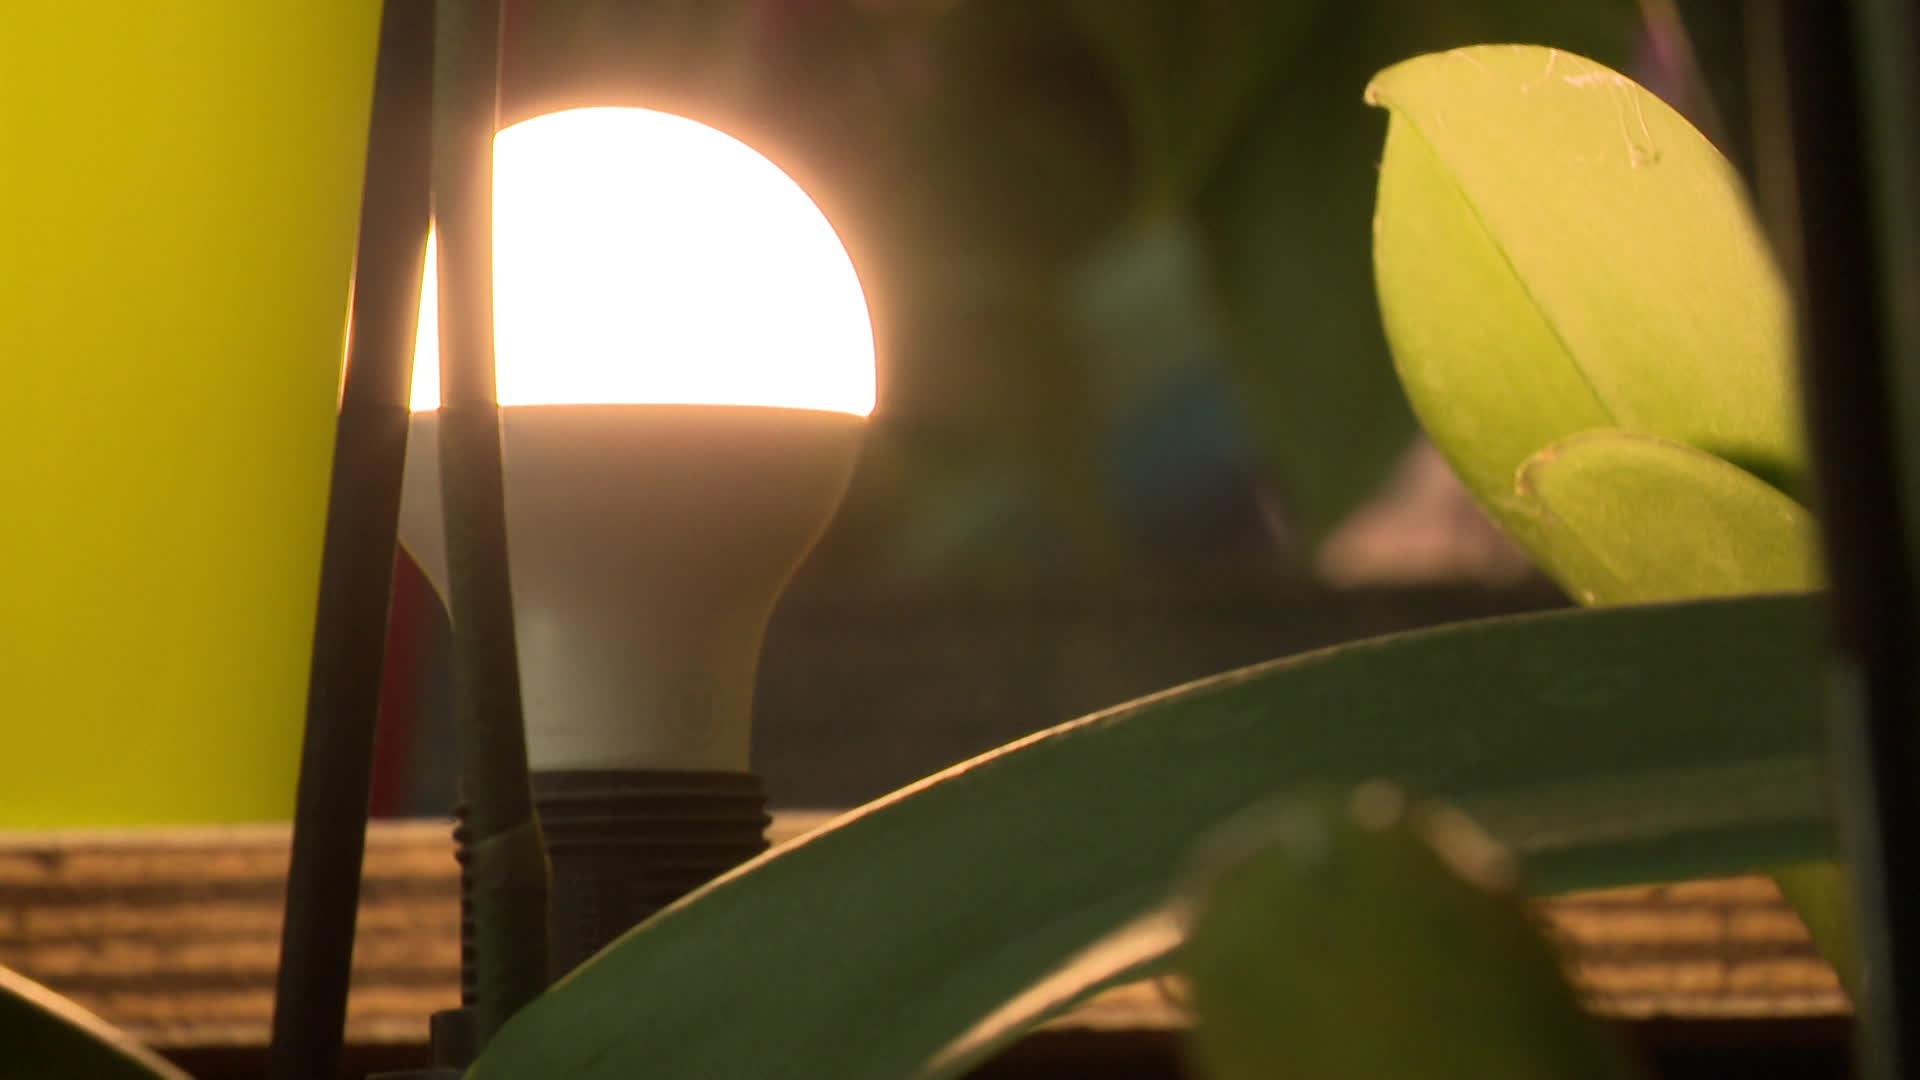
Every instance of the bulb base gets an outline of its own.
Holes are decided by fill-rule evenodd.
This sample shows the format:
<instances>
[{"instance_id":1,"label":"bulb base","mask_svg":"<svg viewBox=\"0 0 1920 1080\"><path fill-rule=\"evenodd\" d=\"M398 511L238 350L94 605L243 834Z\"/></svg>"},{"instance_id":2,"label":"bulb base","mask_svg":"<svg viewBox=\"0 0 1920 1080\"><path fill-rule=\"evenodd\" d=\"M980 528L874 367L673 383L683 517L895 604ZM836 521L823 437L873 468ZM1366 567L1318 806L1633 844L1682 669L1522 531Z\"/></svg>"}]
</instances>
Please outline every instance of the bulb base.
<instances>
[{"instance_id":1,"label":"bulb base","mask_svg":"<svg viewBox=\"0 0 1920 1080\"><path fill-rule=\"evenodd\" d=\"M547 844L552 874L550 901L550 975L557 980L653 913L766 849L766 796L760 779L752 773L643 770L535 770L531 775L535 803Z\"/></svg>"},{"instance_id":2,"label":"bulb base","mask_svg":"<svg viewBox=\"0 0 1920 1080\"><path fill-rule=\"evenodd\" d=\"M549 978L555 981L660 909L768 848L765 832L770 822L764 788L758 775L740 772L642 770L533 770L530 778L551 868ZM467 1009L475 1003L475 972L466 806L456 807L455 856L461 867L461 976L463 1008L435 1015L435 1063L465 1067L474 1053Z\"/></svg>"}]
</instances>

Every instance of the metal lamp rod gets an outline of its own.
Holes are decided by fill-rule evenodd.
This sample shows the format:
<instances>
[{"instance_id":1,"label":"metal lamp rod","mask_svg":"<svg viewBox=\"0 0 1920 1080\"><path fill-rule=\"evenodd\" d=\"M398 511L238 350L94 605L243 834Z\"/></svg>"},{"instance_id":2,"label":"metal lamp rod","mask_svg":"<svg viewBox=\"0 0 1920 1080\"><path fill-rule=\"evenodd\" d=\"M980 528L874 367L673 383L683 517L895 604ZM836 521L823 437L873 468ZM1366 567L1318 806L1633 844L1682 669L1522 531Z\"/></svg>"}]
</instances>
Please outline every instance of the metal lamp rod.
<instances>
[{"instance_id":1,"label":"metal lamp rod","mask_svg":"<svg viewBox=\"0 0 1920 1080\"><path fill-rule=\"evenodd\" d=\"M433 203L438 232L441 373L440 464L462 769L468 843L476 1027L479 1046L547 985L548 863L531 796L509 574L493 343L492 200L493 139L497 128L501 5L499 0L438 0L433 141Z\"/></svg>"},{"instance_id":2,"label":"metal lamp rod","mask_svg":"<svg viewBox=\"0 0 1920 1080\"><path fill-rule=\"evenodd\" d=\"M1914 795L1920 776L1920 605L1912 555L1916 457L1899 421L1914 421L1914 367L1920 360L1911 309L1920 299L1913 276L1914 215L1912 102L1885 98L1900 72L1888 70L1888 57L1913 56L1916 24L1911 5L1785 0L1778 14L1798 199L1803 376L1831 588L1834 702L1830 721L1836 785L1853 877L1863 976L1860 1041L1864 1076L1891 1079L1920 1071L1920 802ZM1911 66L1900 94L1912 96Z\"/></svg>"},{"instance_id":3,"label":"metal lamp rod","mask_svg":"<svg viewBox=\"0 0 1920 1080\"><path fill-rule=\"evenodd\" d=\"M361 871L409 414L408 397L421 268L429 216L428 186L432 32L430 0L388 0L382 13L353 290L350 350L337 421L284 921L273 1017L269 1075L278 1080L336 1077L341 1054Z\"/></svg>"}]
</instances>

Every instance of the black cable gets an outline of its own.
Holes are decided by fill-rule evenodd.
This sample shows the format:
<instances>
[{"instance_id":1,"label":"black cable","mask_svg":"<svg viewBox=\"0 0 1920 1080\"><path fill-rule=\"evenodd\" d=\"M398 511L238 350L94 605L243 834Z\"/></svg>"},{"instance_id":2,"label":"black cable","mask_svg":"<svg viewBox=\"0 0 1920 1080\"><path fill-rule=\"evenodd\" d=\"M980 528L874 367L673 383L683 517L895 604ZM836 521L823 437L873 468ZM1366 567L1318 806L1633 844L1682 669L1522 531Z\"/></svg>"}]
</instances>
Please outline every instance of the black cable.
<instances>
[{"instance_id":1,"label":"black cable","mask_svg":"<svg viewBox=\"0 0 1920 1080\"><path fill-rule=\"evenodd\" d=\"M508 565L499 419L494 373L492 282L492 166L498 107L501 0L439 0L437 21L433 177L434 213L438 231L441 372L440 463L461 756L474 973L474 1019L479 1047L527 1001L546 988L548 861L531 797Z\"/></svg>"},{"instance_id":2,"label":"black cable","mask_svg":"<svg viewBox=\"0 0 1920 1080\"><path fill-rule=\"evenodd\" d=\"M429 208L432 39L431 0L387 0L382 14L353 291L350 349L337 423L272 1031L269 1074L277 1080L333 1080L339 1069L360 883L407 432L412 353Z\"/></svg>"}]
</instances>

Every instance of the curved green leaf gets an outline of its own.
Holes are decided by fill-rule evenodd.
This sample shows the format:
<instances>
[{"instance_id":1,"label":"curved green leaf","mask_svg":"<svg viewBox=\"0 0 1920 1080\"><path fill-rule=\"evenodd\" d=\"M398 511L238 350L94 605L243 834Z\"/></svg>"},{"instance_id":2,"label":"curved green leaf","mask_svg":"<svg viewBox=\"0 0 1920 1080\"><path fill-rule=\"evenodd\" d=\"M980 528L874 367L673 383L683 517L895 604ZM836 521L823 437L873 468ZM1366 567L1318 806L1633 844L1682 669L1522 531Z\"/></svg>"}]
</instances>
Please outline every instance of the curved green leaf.
<instances>
[{"instance_id":1,"label":"curved green leaf","mask_svg":"<svg viewBox=\"0 0 1920 1080\"><path fill-rule=\"evenodd\" d=\"M1480 502L1568 591L1588 604L1661 600L1813 586L1815 528L1805 509L1766 485L1800 491L1806 463L1796 427L1789 316L1784 291L1731 167L1695 130L1657 98L1606 67L1553 49L1492 45L1414 59L1379 74L1366 96L1391 111L1375 220L1375 272L1385 323L1402 383L1427 431ZM1775 869L1774 875L1851 987L1856 975L1839 870L1816 865Z\"/></svg>"},{"instance_id":2,"label":"curved green leaf","mask_svg":"<svg viewBox=\"0 0 1920 1080\"><path fill-rule=\"evenodd\" d=\"M191 1080L189 1075L70 1000L4 967L0 967L0 1077L42 1080Z\"/></svg>"},{"instance_id":3,"label":"curved green leaf","mask_svg":"<svg viewBox=\"0 0 1920 1080\"><path fill-rule=\"evenodd\" d=\"M660 1078L897 1077L912 1075L949 1043L1105 936L1161 907L1193 842L1221 820L1303 782L1353 783L1381 775L1460 804L1527 859L1536 885L1560 889L1717 872L1830 853L1813 648L1817 612L1810 597L1784 596L1524 616L1475 622L1334 648L1218 676L1043 732L913 785L726 876L632 932L568 977L503 1029L472 1072L477 1077L623 1078L641 1070ZM980 1045L1017 1034L1017 1017Z\"/></svg>"},{"instance_id":4,"label":"curved green leaf","mask_svg":"<svg viewBox=\"0 0 1920 1080\"><path fill-rule=\"evenodd\" d=\"M1025 1033L1066 1014L1108 990L1171 973L1184 932L1173 913L1163 905L1104 936L1067 960L1056 970L1028 986L939 1050L915 1075L921 1079L966 1076Z\"/></svg>"},{"instance_id":5,"label":"curved green leaf","mask_svg":"<svg viewBox=\"0 0 1920 1080\"><path fill-rule=\"evenodd\" d=\"M1814 588L1820 584L1817 523L1807 509L1749 473L1712 455L1655 437L1608 430L1584 433L1542 449L1523 465L1517 479L1517 506L1532 520L1536 559L1570 591L1587 604L1643 603L1684 598ZM1859 988L1859 975L1844 873L1834 864L1814 863L1769 869L1850 991Z\"/></svg>"},{"instance_id":6,"label":"curved green leaf","mask_svg":"<svg viewBox=\"0 0 1920 1080\"><path fill-rule=\"evenodd\" d=\"M1596 426L1655 434L1727 458L1793 491L1804 468L1794 394L1790 313L1786 292L1731 166L1694 128L1658 98L1610 69L1557 49L1484 45L1418 58L1384 70L1367 89L1367 100L1391 111L1375 220L1375 272L1386 330L1404 386L1423 425L1478 497L1499 513L1520 462L1548 443Z\"/></svg>"},{"instance_id":7,"label":"curved green leaf","mask_svg":"<svg viewBox=\"0 0 1920 1080\"><path fill-rule=\"evenodd\" d=\"M1322 0L1277 0L1253 5L1231 0L1192 0L1176 7L1152 0L1070 0L1066 10L1108 72L1116 93L1126 105L1140 187L1140 202L1161 209L1190 197L1226 151L1262 89L1286 68Z\"/></svg>"},{"instance_id":8,"label":"curved green leaf","mask_svg":"<svg viewBox=\"0 0 1920 1080\"><path fill-rule=\"evenodd\" d=\"M1571 593L1587 604L1643 603L1697 597L1818 588L1817 523L1803 506L1748 472L1711 454L1657 437L1610 429L1579 434L1543 448L1524 463L1517 474L1515 501L1531 522L1537 561Z\"/></svg>"},{"instance_id":9,"label":"curved green leaf","mask_svg":"<svg viewBox=\"0 0 1920 1080\"><path fill-rule=\"evenodd\" d=\"M1431 806L1407 808L1405 795L1390 784L1367 784L1345 799L1298 800L1276 806L1227 829L1203 848L1189 896L1192 926L1180 960L1191 981L1195 1055L1209 1080L1270 1080L1277 1077L1340 1077L1349 1080L1395 1080L1416 1074L1426 1080L1617 1080L1634 1075L1616 1041L1582 1008L1551 950L1516 895L1514 867L1504 852L1458 812Z\"/></svg>"},{"instance_id":10,"label":"curved green leaf","mask_svg":"<svg viewBox=\"0 0 1920 1080\"><path fill-rule=\"evenodd\" d=\"M1312 546L1384 482L1418 431L1397 384L1380 326L1365 235L1374 206L1368 178L1379 161L1380 128L1358 100L1360 90L1381 67L1401 57L1480 40L1548 40L1565 43L1604 59L1632 56L1633 0L1590 0L1577 4L1544 4L1527 0L1371 0L1364 4L1314 3L1313 20L1300 36L1312 46L1297 50L1259 95L1190 209L1204 236L1226 353L1286 509L1288 529Z\"/></svg>"},{"instance_id":11,"label":"curved green leaf","mask_svg":"<svg viewBox=\"0 0 1920 1080\"><path fill-rule=\"evenodd\" d=\"M1754 867L1758 862L1729 861L1726 830L1742 828L1755 806L1775 798L1818 816L1823 758L1797 756L1757 760L1702 769L1652 770L1638 776L1609 775L1585 781L1562 780L1460 800L1504 837L1525 839L1533 888L1546 892L1673 879ZM1164 910L1157 909L1080 950L1059 969L1017 995L949 1044L919 1076L960 1077L1021 1035L1111 988L1167 971L1180 935ZM1817 884L1831 870L1827 863L1808 863L1792 869L1807 872ZM1782 848L1779 857L1799 858Z\"/></svg>"}]
</instances>

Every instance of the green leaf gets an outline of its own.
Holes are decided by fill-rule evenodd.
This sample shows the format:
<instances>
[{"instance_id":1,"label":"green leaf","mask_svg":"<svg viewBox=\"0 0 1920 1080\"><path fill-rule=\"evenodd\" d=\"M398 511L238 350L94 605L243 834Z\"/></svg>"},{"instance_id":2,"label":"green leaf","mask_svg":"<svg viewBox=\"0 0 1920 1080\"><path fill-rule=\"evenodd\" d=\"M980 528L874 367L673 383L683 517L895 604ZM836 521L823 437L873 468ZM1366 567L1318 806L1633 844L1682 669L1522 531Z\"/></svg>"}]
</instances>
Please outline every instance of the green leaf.
<instances>
[{"instance_id":1,"label":"green leaf","mask_svg":"<svg viewBox=\"0 0 1920 1080\"><path fill-rule=\"evenodd\" d=\"M1570 53L1538 47L1482 46L1417 58L1383 71L1367 89L1367 100L1391 111L1375 219L1374 263L1383 319L1403 385L1424 427L1476 495L1504 519L1516 467L1539 448L1587 428L1613 427L1661 436L1724 457L1791 491L1800 489L1805 460L1797 428L1788 298L1732 168L1703 137L1667 105L1620 74Z\"/></svg>"},{"instance_id":2,"label":"green leaf","mask_svg":"<svg viewBox=\"0 0 1920 1080\"><path fill-rule=\"evenodd\" d=\"M1522 466L1517 479L1517 511L1527 516L1537 562L1585 604L1612 604L1814 588L1820 584L1817 523L1804 507L1740 468L1695 449L1650 436L1607 430L1580 434L1539 451ZM1860 986L1844 873L1835 865L1818 863L1769 869L1850 991Z\"/></svg>"},{"instance_id":3,"label":"green leaf","mask_svg":"<svg viewBox=\"0 0 1920 1080\"><path fill-rule=\"evenodd\" d=\"M1585 432L1545 447L1527 460L1518 473L1514 503L1527 520L1537 561L1571 593L1587 604L1640 603L1697 597L1818 588L1817 523L1805 508L1748 472L1700 450L1652 436L1614 430Z\"/></svg>"},{"instance_id":4,"label":"green leaf","mask_svg":"<svg viewBox=\"0 0 1920 1080\"><path fill-rule=\"evenodd\" d=\"M1142 205L1160 211L1190 198L1227 150L1262 89L1286 68L1322 0L1275 0L1252 5L1236 0L1194 0L1175 6L1152 0L1070 0L1066 10L1105 66L1127 111Z\"/></svg>"},{"instance_id":5,"label":"green leaf","mask_svg":"<svg viewBox=\"0 0 1920 1080\"><path fill-rule=\"evenodd\" d=\"M1021 1035L1066 1014L1107 990L1172 973L1183 930L1170 910L1161 906L1104 936L1070 958L1055 971L1029 985L950 1042L915 1075L921 1077L965 1077Z\"/></svg>"},{"instance_id":6,"label":"green leaf","mask_svg":"<svg viewBox=\"0 0 1920 1080\"><path fill-rule=\"evenodd\" d=\"M1370 204L1364 180L1377 153L1378 133L1353 98L1366 75L1348 57L1316 57L1305 62L1314 69L1286 79L1289 92L1264 111L1258 130L1241 143L1198 207L1220 303L1226 354L1285 501L1290 526L1316 542L1385 480L1416 434L1414 419L1395 383L1370 286L1365 238Z\"/></svg>"},{"instance_id":7,"label":"green leaf","mask_svg":"<svg viewBox=\"0 0 1920 1080\"><path fill-rule=\"evenodd\" d=\"M1313 22L1299 36L1312 46L1295 50L1252 107L1190 210L1204 235L1230 363L1282 494L1290 529L1309 546L1382 485L1416 434L1415 420L1396 384L1374 294L1367 237L1383 118L1364 107L1360 92L1380 67L1407 55L1484 40L1551 40L1603 58L1631 56L1635 13L1631 0L1590 0L1577 4L1543 4L1529 0L1370 0L1365 4L1316 3Z\"/></svg>"},{"instance_id":8,"label":"green leaf","mask_svg":"<svg viewBox=\"0 0 1920 1080\"><path fill-rule=\"evenodd\" d=\"M189 1075L70 1000L14 972L0 966L0 1049L0 1077L40 1080L191 1080Z\"/></svg>"},{"instance_id":9,"label":"green leaf","mask_svg":"<svg viewBox=\"0 0 1920 1080\"><path fill-rule=\"evenodd\" d=\"M1802 491L1806 464L1796 428L1789 313L1783 289L1732 169L1704 138L1661 101L1616 73L1569 53L1531 47L1487 46L1418 58L1379 74L1366 96L1392 112L1375 221L1375 268L1383 315L1403 386L1429 434L1482 504L1569 592L1584 602L1604 604L1811 587L1816 580L1815 525L1802 507L1776 490ZM1850 989L1859 985L1842 872L1830 865L1774 867L1774 876Z\"/></svg>"},{"instance_id":10,"label":"green leaf","mask_svg":"<svg viewBox=\"0 0 1920 1080\"><path fill-rule=\"evenodd\" d=\"M1180 959L1191 980L1195 1056L1211 1080L1271 1080L1277 1076L1391 1080L1417 1075L1428 1080L1617 1080L1634 1075L1616 1041L1582 1009L1554 954L1535 927L1515 890L1515 868L1505 852L1460 813L1428 805L1409 809L1399 788L1379 783L1360 786L1346 799L1321 798L1283 803L1230 827L1204 847L1190 895L1192 928Z\"/></svg>"},{"instance_id":11,"label":"green leaf","mask_svg":"<svg viewBox=\"0 0 1920 1080\"><path fill-rule=\"evenodd\" d=\"M1791 596L1533 615L1476 622L1343 646L1215 677L1040 733L891 795L710 885L625 937L568 977L504 1028L473 1071L476 1077L795 1077L887 1078L912 1075L963 1034L984 1054L1049 1008L1036 998L990 1031L975 1026L1111 934L1161 907L1192 844L1219 821L1306 781L1351 783L1382 776L1460 804L1527 860L1535 884L1553 890L1720 872L1831 853L1813 645L1818 620L1810 597ZM951 1054L923 1075L954 1076L969 1058ZM1109 974L1147 959L1122 949Z\"/></svg>"}]
</instances>

